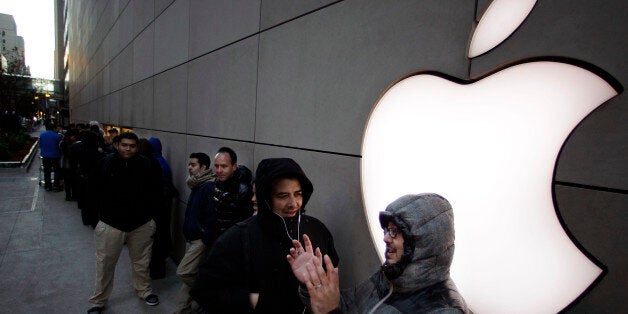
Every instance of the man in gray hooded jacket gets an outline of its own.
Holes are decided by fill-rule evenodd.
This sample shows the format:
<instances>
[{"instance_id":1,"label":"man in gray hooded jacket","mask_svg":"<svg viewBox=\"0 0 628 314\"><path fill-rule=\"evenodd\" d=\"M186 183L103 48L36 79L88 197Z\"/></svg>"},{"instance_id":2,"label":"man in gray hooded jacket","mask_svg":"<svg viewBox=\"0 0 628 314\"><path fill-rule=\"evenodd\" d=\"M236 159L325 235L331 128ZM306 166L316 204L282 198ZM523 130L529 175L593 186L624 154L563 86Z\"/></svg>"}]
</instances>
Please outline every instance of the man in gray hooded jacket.
<instances>
[{"instance_id":1,"label":"man in gray hooded jacket","mask_svg":"<svg viewBox=\"0 0 628 314\"><path fill-rule=\"evenodd\" d=\"M342 312L349 313L470 313L463 298L458 292L449 272L454 252L454 220L451 206L445 198L435 194L419 194L400 197L389 205L384 212L380 212L380 223L384 231L384 242L386 242L386 260L379 271L364 282L353 288L339 291L338 286L338 270L324 258L327 271L323 269L320 252L314 253L310 241L304 241L305 249L295 242L288 258L297 279L308 288L300 290L301 297L314 313Z\"/></svg>"}]
</instances>

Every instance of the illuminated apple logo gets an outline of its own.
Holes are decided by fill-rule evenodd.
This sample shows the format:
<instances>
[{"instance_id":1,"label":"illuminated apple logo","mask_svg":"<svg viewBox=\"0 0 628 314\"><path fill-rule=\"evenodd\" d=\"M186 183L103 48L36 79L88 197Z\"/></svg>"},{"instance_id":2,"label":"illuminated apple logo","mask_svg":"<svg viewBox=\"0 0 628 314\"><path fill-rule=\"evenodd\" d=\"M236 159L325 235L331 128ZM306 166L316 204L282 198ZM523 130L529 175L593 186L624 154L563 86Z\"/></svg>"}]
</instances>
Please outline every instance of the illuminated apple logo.
<instances>
[{"instance_id":1,"label":"illuminated apple logo","mask_svg":"<svg viewBox=\"0 0 628 314\"><path fill-rule=\"evenodd\" d=\"M384 248L377 213L399 196L410 193L435 192L447 198L454 208L456 225L456 251L451 271L454 280L471 308L478 313L524 313L557 312L565 308L587 289L602 273L602 269L584 255L568 236L559 221L553 204L552 181L556 160L563 144L571 132L589 113L622 90L621 85L595 66L567 58L536 58L517 62L475 79L463 80L432 72L417 73L400 79L379 98L368 120L362 147L362 188L372 239L383 258ZM495 0L490 5L502 5L501 1Z\"/></svg>"}]
</instances>

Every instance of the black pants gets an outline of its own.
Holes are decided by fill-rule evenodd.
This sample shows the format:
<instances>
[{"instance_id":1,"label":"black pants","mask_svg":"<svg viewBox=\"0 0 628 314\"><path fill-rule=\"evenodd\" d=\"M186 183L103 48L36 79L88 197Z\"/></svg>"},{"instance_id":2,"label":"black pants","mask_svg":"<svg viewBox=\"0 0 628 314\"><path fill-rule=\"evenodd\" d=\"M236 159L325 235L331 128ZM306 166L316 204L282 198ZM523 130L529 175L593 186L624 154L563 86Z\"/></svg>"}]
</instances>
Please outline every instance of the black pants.
<instances>
[{"instance_id":1,"label":"black pants","mask_svg":"<svg viewBox=\"0 0 628 314\"><path fill-rule=\"evenodd\" d=\"M66 197L66 199L72 199L77 197L78 195L79 194L74 191L76 187L75 176L75 170L71 168L62 168L63 174L64 186Z\"/></svg>"},{"instance_id":2,"label":"black pants","mask_svg":"<svg viewBox=\"0 0 628 314\"><path fill-rule=\"evenodd\" d=\"M151 261L150 264L150 275L152 279L157 279L164 278L166 274L166 260L169 256L172 248L170 224L171 220L170 218L172 210L172 197L161 201L160 207L157 214L154 218L156 225L156 230L153 241Z\"/></svg>"},{"instance_id":3,"label":"black pants","mask_svg":"<svg viewBox=\"0 0 628 314\"><path fill-rule=\"evenodd\" d=\"M44 180L46 189L52 189L51 178L51 172L54 172L54 183L55 187L60 187L59 181L60 177L60 158L50 158L42 157L42 161L44 169Z\"/></svg>"}]
</instances>

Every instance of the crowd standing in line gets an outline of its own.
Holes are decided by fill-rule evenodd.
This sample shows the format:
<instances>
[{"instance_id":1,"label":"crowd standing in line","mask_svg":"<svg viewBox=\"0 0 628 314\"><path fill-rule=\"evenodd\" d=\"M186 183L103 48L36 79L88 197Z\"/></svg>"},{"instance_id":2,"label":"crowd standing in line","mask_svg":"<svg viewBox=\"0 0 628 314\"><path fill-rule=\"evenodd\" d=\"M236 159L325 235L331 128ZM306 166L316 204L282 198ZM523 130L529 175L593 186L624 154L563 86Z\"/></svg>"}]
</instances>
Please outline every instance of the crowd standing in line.
<instances>
[{"instance_id":1,"label":"crowd standing in line","mask_svg":"<svg viewBox=\"0 0 628 314\"><path fill-rule=\"evenodd\" d=\"M209 155L199 152L189 155L187 184L190 189L182 231L187 245L176 272L182 283L178 296L176 313L418 313L436 311L470 313L449 274L454 248L453 212L448 201L437 194L405 195L392 203L379 215L386 245L386 259L380 270L355 288L339 290L338 259L331 233L318 219L305 214L305 207L313 192L313 185L296 161L288 158L263 159L257 166L255 181L249 168L237 164L237 155L231 148L221 147L215 155L213 169ZM115 268L123 246L127 245L132 266L132 285L139 298L152 307L160 303L151 286L151 280L165 278L166 260L172 253L170 222L173 202L179 195L172 181L172 169L162 154L162 143L158 138L140 139L135 134L110 128L106 137L96 121L71 126L64 134L56 133L54 125L48 123L40 138L45 187L49 191L65 190L67 201L78 201L83 223L94 228L96 251L96 282L88 313L102 313L112 292Z\"/></svg>"},{"instance_id":2,"label":"crowd standing in line","mask_svg":"<svg viewBox=\"0 0 628 314\"><path fill-rule=\"evenodd\" d=\"M251 171L244 166L237 164L237 155L231 148L221 147L214 158L214 166L215 174L211 170L209 157L203 153L191 153L188 167L190 176L187 181L188 185L192 190L186 211L184 226L184 234L188 245L184 256L177 269L177 274L183 283L179 293L177 313L183 313L192 309L192 300L189 292L194 284L200 263L205 259L206 254L212 247L217 238L228 228L252 215L253 207L251 202L252 194L251 182L252 178Z\"/></svg>"},{"instance_id":3,"label":"crowd standing in line","mask_svg":"<svg viewBox=\"0 0 628 314\"><path fill-rule=\"evenodd\" d=\"M313 185L297 163L287 158L262 159L257 168L255 180L258 214L228 229L213 245L206 260L200 267L197 279L190 293L203 309L211 313L301 313L304 307L298 296L298 284L284 255L292 245L292 240L301 240L303 232L309 234L314 243L337 264L338 258L334 245L332 236L322 222L315 218L304 214L305 207L313 192Z\"/></svg>"},{"instance_id":4,"label":"crowd standing in line","mask_svg":"<svg viewBox=\"0 0 628 314\"><path fill-rule=\"evenodd\" d=\"M63 184L65 192L65 201L73 201L78 195L76 191L76 176L75 174L77 166L76 158L71 158L70 148L77 141L79 133L77 129L70 129L65 132L62 142L60 144L62 156L61 157L61 173L63 180Z\"/></svg>"}]
</instances>

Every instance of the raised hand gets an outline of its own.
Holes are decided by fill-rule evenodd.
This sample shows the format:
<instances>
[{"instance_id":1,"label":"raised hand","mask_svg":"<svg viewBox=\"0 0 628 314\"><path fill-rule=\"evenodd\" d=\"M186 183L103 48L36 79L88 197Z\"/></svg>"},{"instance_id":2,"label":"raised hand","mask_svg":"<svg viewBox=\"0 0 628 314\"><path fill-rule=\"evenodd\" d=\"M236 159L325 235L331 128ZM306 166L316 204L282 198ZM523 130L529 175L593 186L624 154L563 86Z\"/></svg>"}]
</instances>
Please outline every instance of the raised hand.
<instances>
[{"instance_id":1,"label":"raised hand","mask_svg":"<svg viewBox=\"0 0 628 314\"><path fill-rule=\"evenodd\" d=\"M291 266L293 272L298 281L305 285L310 279L306 266L307 264L314 265L314 261L317 260L321 265L322 255L320 250L318 247L314 252L311 241L305 233L303 237L305 248L303 248L300 242L296 240L293 240L293 248L291 248L286 258Z\"/></svg>"},{"instance_id":2,"label":"raised hand","mask_svg":"<svg viewBox=\"0 0 628 314\"><path fill-rule=\"evenodd\" d=\"M338 268L335 268L331 260L328 255L324 255L324 259L326 271L322 266L320 259L315 259L313 265L308 263L306 266L310 280L305 283L307 287L310 298L311 311L316 314L321 313L328 313L335 309L339 306L340 298L339 283Z\"/></svg>"}]
</instances>

